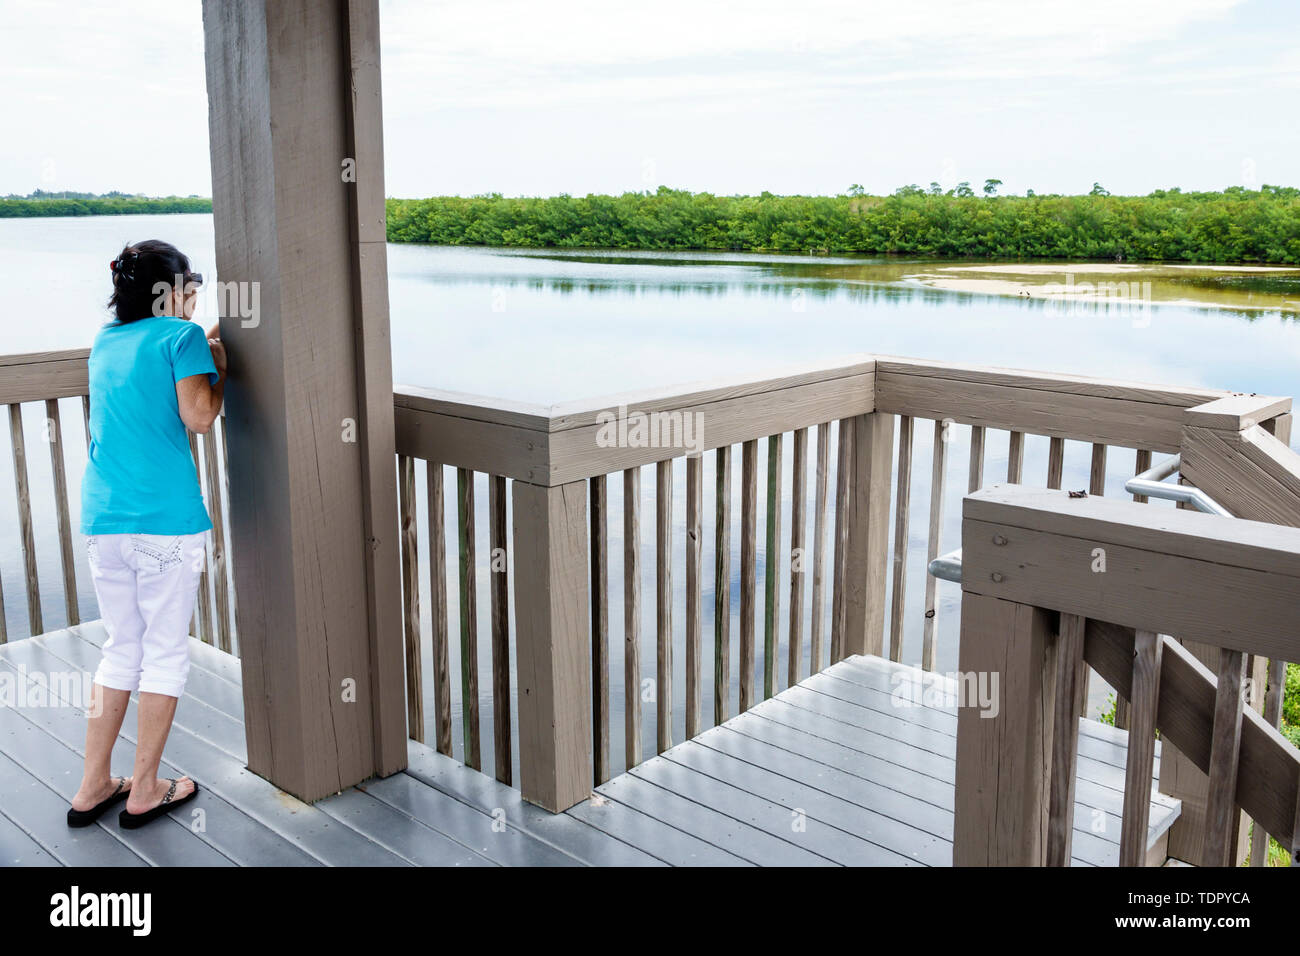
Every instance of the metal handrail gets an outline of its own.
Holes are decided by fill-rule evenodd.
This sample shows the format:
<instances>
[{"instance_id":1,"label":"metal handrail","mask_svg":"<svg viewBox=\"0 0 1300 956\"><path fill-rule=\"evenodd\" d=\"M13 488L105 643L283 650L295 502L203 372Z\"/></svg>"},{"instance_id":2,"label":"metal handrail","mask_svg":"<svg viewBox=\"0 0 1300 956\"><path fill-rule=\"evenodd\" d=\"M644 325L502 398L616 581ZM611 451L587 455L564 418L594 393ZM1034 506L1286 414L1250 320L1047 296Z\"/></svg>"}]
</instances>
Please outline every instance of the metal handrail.
<instances>
[{"instance_id":1,"label":"metal handrail","mask_svg":"<svg viewBox=\"0 0 1300 956\"><path fill-rule=\"evenodd\" d=\"M1126 481L1125 490L1131 494L1183 502L1202 512L1227 517L1234 517L1232 513L1199 489L1189 485L1167 484L1164 480L1178 472L1181 466L1181 455L1175 455ZM927 571L937 579L961 583L962 552L959 548L929 562Z\"/></svg>"}]
</instances>

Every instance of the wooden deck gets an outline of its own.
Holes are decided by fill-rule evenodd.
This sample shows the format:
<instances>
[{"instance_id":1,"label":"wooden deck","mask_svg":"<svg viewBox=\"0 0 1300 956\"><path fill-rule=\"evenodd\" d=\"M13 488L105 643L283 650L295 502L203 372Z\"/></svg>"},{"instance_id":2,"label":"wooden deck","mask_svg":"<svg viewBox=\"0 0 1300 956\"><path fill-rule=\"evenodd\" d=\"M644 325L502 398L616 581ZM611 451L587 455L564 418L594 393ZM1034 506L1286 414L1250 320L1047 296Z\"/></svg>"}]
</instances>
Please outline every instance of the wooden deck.
<instances>
[{"instance_id":1,"label":"wooden deck","mask_svg":"<svg viewBox=\"0 0 1300 956\"><path fill-rule=\"evenodd\" d=\"M0 706L0 865L950 865L952 845L956 717L952 706L897 706L890 693L912 669L875 658L853 657L602 785L590 799L557 816L522 802L519 792L412 741L407 770L306 805L246 769L239 662L193 640L191 677L166 748L165 773L187 773L203 787L190 809L138 831L121 831L114 810L89 829L67 829L63 813L80 780L85 727L83 711L71 706ZM1114 865L1118 858L1126 734L1085 719L1081 726L1073 851L1075 865ZM32 685L36 675L93 672L105 631L95 622L0 646L0 667ZM1153 792L1148 845L1158 845L1179 812L1179 802ZM136 716L131 703L113 764L118 773L131 766Z\"/></svg>"}]
</instances>

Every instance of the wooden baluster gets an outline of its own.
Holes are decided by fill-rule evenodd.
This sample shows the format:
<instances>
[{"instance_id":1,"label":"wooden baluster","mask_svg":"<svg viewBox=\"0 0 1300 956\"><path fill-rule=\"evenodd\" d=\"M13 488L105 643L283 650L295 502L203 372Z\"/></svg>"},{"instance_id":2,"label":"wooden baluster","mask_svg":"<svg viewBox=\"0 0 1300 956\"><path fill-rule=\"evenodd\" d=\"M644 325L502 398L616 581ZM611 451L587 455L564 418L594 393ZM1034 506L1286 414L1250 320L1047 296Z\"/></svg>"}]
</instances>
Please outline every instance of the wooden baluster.
<instances>
[{"instance_id":1,"label":"wooden baluster","mask_svg":"<svg viewBox=\"0 0 1300 956\"><path fill-rule=\"evenodd\" d=\"M837 471L832 581L832 621L830 659L833 664L843 658L843 642L845 617L844 569L848 531L848 511L850 496L852 442L853 428L851 420L841 419L838 424L837 445Z\"/></svg>"},{"instance_id":2,"label":"wooden baluster","mask_svg":"<svg viewBox=\"0 0 1300 956\"><path fill-rule=\"evenodd\" d=\"M1094 443L1092 447L1089 493L1090 495L1101 496L1105 493L1106 476L1107 444Z\"/></svg>"},{"instance_id":3,"label":"wooden baluster","mask_svg":"<svg viewBox=\"0 0 1300 956\"><path fill-rule=\"evenodd\" d=\"M714 724L721 724L728 718L730 698L730 558L731 450L729 446L721 446L716 451L715 527L715 562L714 621L715 637L714 660Z\"/></svg>"},{"instance_id":4,"label":"wooden baluster","mask_svg":"<svg viewBox=\"0 0 1300 956\"><path fill-rule=\"evenodd\" d=\"M797 684L800 678L804 616L804 601L806 556L805 546L806 471L808 428L795 430L793 440L791 528L790 545L790 600L787 679L787 687Z\"/></svg>"},{"instance_id":5,"label":"wooden baluster","mask_svg":"<svg viewBox=\"0 0 1300 956\"><path fill-rule=\"evenodd\" d=\"M890 660L896 662L901 661L904 619L907 558L908 551L911 471L914 423L911 416L900 415L897 473L895 500L895 523L891 609L890 646Z\"/></svg>"},{"instance_id":6,"label":"wooden baluster","mask_svg":"<svg viewBox=\"0 0 1300 956\"><path fill-rule=\"evenodd\" d=\"M1154 738L1159 697L1159 686L1162 663L1163 636L1150 631L1136 630L1131 699L1131 727L1129 731L1119 857L1119 866L1134 867L1145 865L1154 761Z\"/></svg>"},{"instance_id":7,"label":"wooden baluster","mask_svg":"<svg viewBox=\"0 0 1300 956\"><path fill-rule=\"evenodd\" d=\"M457 467L460 637L461 643L461 686L464 763L477 771L481 768L478 688L478 665L475 559L475 511L474 472L470 469Z\"/></svg>"},{"instance_id":8,"label":"wooden baluster","mask_svg":"<svg viewBox=\"0 0 1300 956\"><path fill-rule=\"evenodd\" d=\"M610 779L609 653L608 634L608 592L607 475L598 475L589 479L591 571L592 656L593 770L594 781L597 786Z\"/></svg>"},{"instance_id":9,"label":"wooden baluster","mask_svg":"<svg viewBox=\"0 0 1300 956\"><path fill-rule=\"evenodd\" d=\"M673 467L670 459L656 463L656 613L657 635L656 720L657 754L672 747L672 514L673 489L672 484Z\"/></svg>"},{"instance_id":10,"label":"wooden baluster","mask_svg":"<svg viewBox=\"0 0 1300 956\"><path fill-rule=\"evenodd\" d=\"M971 426L969 475L968 480L968 493L972 493L982 488L983 484L985 433L984 426Z\"/></svg>"},{"instance_id":11,"label":"wooden baluster","mask_svg":"<svg viewBox=\"0 0 1300 956\"><path fill-rule=\"evenodd\" d=\"M224 531L223 474L219 466L217 422L204 436L203 443L212 525L211 546L212 550L211 563L215 596L215 612L217 635L217 645L223 652L232 652L231 627L231 611L227 563L227 552L224 537Z\"/></svg>"},{"instance_id":12,"label":"wooden baluster","mask_svg":"<svg viewBox=\"0 0 1300 956\"><path fill-rule=\"evenodd\" d=\"M1064 456L1064 439L1059 437L1050 437L1047 473L1047 488L1052 489L1060 489L1062 485Z\"/></svg>"},{"instance_id":13,"label":"wooden baluster","mask_svg":"<svg viewBox=\"0 0 1300 956\"><path fill-rule=\"evenodd\" d=\"M770 698L775 692L776 661L779 645L779 600L781 497L782 434L768 437L765 561L764 674L764 699Z\"/></svg>"},{"instance_id":14,"label":"wooden baluster","mask_svg":"<svg viewBox=\"0 0 1300 956\"><path fill-rule=\"evenodd\" d=\"M57 399L46 399L45 404L47 423L47 439L49 446L54 485L57 523L60 545L61 565L67 624L74 625L80 623L71 528L60 416Z\"/></svg>"},{"instance_id":15,"label":"wooden baluster","mask_svg":"<svg viewBox=\"0 0 1300 956\"><path fill-rule=\"evenodd\" d=\"M755 638L756 559L757 441L751 440L742 444L742 484L740 634L739 663L740 668L738 713L744 713L753 705Z\"/></svg>"},{"instance_id":16,"label":"wooden baluster","mask_svg":"<svg viewBox=\"0 0 1300 956\"><path fill-rule=\"evenodd\" d=\"M90 430L90 407L89 394L81 396L82 401L83 419L85 431L85 437L88 451L91 439Z\"/></svg>"},{"instance_id":17,"label":"wooden baluster","mask_svg":"<svg viewBox=\"0 0 1300 956\"><path fill-rule=\"evenodd\" d=\"M418 571L418 545L416 496L413 458L399 454L397 458L403 607L408 735L419 743L424 741L424 721L421 679L422 674Z\"/></svg>"},{"instance_id":18,"label":"wooden baluster","mask_svg":"<svg viewBox=\"0 0 1300 956\"><path fill-rule=\"evenodd\" d=\"M1007 479L1008 483L1018 483L1022 482L1024 450L1024 432L1012 430L1009 434L1008 466Z\"/></svg>"},{"instance_id":19,"label":"wooden baluster","mask_svg":"<svg viewBox=\"0 0 1300 956\"><path fill-rule=\"evenodd\" d=\"M438 753L452 756L451 707L450 698L448 614L445 524L444 515L445 507L443 465L429 460L426 464L427 471L432 641L436 746Z\"/></svg>"},{"instance_id":20,"label":"wooden baluster","mask_svg":"<svg viewBox=\"0 0 1300 956\"><path fill-rule=\"evenodd\" d=\"M1152 454L1150 450L1146 449L1137 449L1135 455L1135 467L1134 476L1138 475L1150 469L1152 461ZM1144 503L1148 503L1148 496L1144 495L1136 494L1132 496L1135 502Z\"/></svg>"},{"instance_id":21,"label":"wooden baluster","mask_svg":"<svg viewBox=\"0 0 1300 956\"><path fill-rule=\"evenodd\" d=\"M943 513L944 485L946 467L947 429L944 420L935 420L934 431L927 555L927 564L938 557ZM925 613L923 625L923 646L921 663L923 670L935 670L937 650L936 625L937 612L936 595L937 578L927 573L925 580Z\"/></svg>"},{"instance_id":22,"label":"wooden baluster","mask_svg":"<svg viewBox=\"0 0 1300 956\"><path fill-rule=\"evenodd\" d=\"M1267 675L1267 686L1265 696L1263 717L1266 723L1275 728L1279 727L1285 686L1286 661L1274 659L1269 661ZM1269 843L1269 835L1257 821L1252 826L1250 861L1251 868L1267 866Z\"/></svg>"},{"instance_id":23,"label":"wooden baluster","mask_svg":"<svg viewBox=\"0 0 1300 956\"><path fill-rule=\"evenodd\" d=\"M496 780L507 785L512 784L511 745L511 707L508 544L506 493L506 478L501 475L489 475L489 489L490 561L489 566L492 649L494 759Z\"/></svg>"},{"instance_id":24,"label":"wooden baluster","mask_svg":"<svg viewBox=\"0 0 1300 956\"><path fill-rule=\"evenodd\" d=\"M701 679L702 559L702 498L703 462L700 456L691 456L686 458L686 590L685 731L686 739L691 739L701 732L701 708L702 696Z\"/></svg>"},{"instance_id":25,"label":"wooden baluster","mask_svg":"<svg viewBox=\"0 0 1300 956\"><path fill-rule=\"evenodd\" d=\"M810 652L810 674L816 674L822 670L824 633L826 514L830 432L830 423L820 423L817 430L817 449L813 557L813 577Z\"/></svg>"},{"instance_id":26,"label":"wooden baluster","mask_svg":"<svg viewBox=\"0 0 1300 956\"><path fill-rule=\"evenodd\" d=\"M1079 725L1086 703L1087 669L1083 657L1086 620L1080 616L1062 613L1060 619L1055 655L1055 677L1051 773L1049 789L1049 820L1047 838L1047 866L1070 866Z\"/></svg>"},{"instance_id":27,"label":"wooden baluster","mask_svg":"<svg viewBox=\"0 0 1300 956\"><path fill-rule=\"evenodd\" d=\"M1245 706L1243 690L1244 666L1244 652L1221 648L1210 751L1209 780L1206 809L1206 826L1203 866L1230 866L1237 820L1236 789L1239 761L1241 727Z\"/></svg>"},{"instance_id":28,"label":"wooden baluster","mask_svg":"<svg viewBox=\"0 0 1300 956\"><path fill-rule=\"evenodd\" d=\"M197 636L205 643L210 645L214 643L211 616L212 609L209 588L209 559L205 546L204 557L197 593L196 612L199 632ZM202 467L196 433L187 430L188 438L202 495L204 480L204 471Z\"/></svg>"},{"instance_id":29,"label":"wooden baluster","mask_svg":"<svg viewBox=\"0 0 1300 956\"><path fill-rule=\"evenodd\" d=\"M8 406L11 432L11 441L20 533L24 561L30 635L36 635L44 632L31 509L31 502L20 404L14 403Z\"/></svg>"},{"instance_id":30,"label":"wooden baluster","mask_svg":"<svg viewBox=\"0 0 1300 956\"><path fill-rule=\"evenodd\" d=\"M640 559L640 467L624 470L624 612L625 712L625 768L630 769L642 762L642 719L640 702L641 584Z\"/></svg>"}]
</instances>

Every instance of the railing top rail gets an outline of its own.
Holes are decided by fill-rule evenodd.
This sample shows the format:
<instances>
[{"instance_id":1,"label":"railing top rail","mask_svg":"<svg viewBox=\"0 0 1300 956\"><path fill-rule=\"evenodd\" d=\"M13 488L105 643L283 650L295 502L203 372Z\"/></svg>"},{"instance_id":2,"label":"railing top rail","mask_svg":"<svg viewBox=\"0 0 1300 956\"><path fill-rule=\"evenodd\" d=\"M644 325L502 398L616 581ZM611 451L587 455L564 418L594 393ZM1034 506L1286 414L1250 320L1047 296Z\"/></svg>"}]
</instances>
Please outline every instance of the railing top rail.
<instances>
[{"instance_id":1,"label":"railing top rail","mask_svg":"<svg viewBox=\"0 0 1300 956\"><path fill-rule=\"evenodd\" d=\"M963 502L962 589L972 592L1136 628L1172 634L1218 646L1285 660L1300 658L1300 528L1184 510L1150 508L1134 502L1090 496L1075 499L1069 492L1014 485L995 485L967 496Z\"/></svg>"}]
</instances>

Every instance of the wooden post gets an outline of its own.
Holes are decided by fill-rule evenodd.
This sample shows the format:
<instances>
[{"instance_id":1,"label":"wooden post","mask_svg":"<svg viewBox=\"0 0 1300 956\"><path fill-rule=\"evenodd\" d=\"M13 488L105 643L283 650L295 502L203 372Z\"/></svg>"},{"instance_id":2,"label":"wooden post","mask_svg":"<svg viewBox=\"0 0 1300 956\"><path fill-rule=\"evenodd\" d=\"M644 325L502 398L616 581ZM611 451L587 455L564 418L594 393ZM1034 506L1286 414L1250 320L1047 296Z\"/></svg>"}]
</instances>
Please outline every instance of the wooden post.
<instances>
[{"instance_id":1,"label":"wooden post","mask_svg":"<svg viewBox=\"0 0 1300 956\"><path fill-rule=\"evenodd\" d=\"M882 655L883 651L885 591L888 560L889 513L893 456L894 414L884 412L873 412L854 417L849 463L850 479L844 564L845 623L841 656L856 654Z\"/></svg>"},{"instance_id":2,"label":"wooden post","mask_svg":"<svg viewBox=\"0 0 1300 956\"><path fill-rule=\"evenodd\" d=\"M231 522L249 768L301 799L312 801L374 775L387 775L405 767L407 739L391 367L387 306L378 15L376 0L318 3L301 0L207 0L203 2L217 270L238 292L221 296L221 330L231 360L226 394Z\"/></svg>"},{"instance_id":3,"label":"wooden post","mask_svg":"<svg viewBox=\"0 0 1300 956\"><path fill-rule=\"evenodd\" d=\"M953 865L958 866L1041 866L1047 863L1051 734L1044 727L1051 700L1046 691L1047 647L1051 634L1049 613L1041 609L968 591L963 581L959 667L965 682L987 682L995 708L984 710L966 695L958 707ZM963 559L973 544L963 536Z\"/></svg>"},{"instance_id":4,"label":"wooden post","mask_svg":"<svg viewBox=\"0 0 1300 956\"><path fill-rule=\"evenodd\" d=\"M562 811L587 798L591 794L592 765L586 489L585 480L546 488L517 480L513 482L513 526L515 557L516 660L518 680L521 791L524 799L553 812Z\"/></svg>"}]
</instances>

